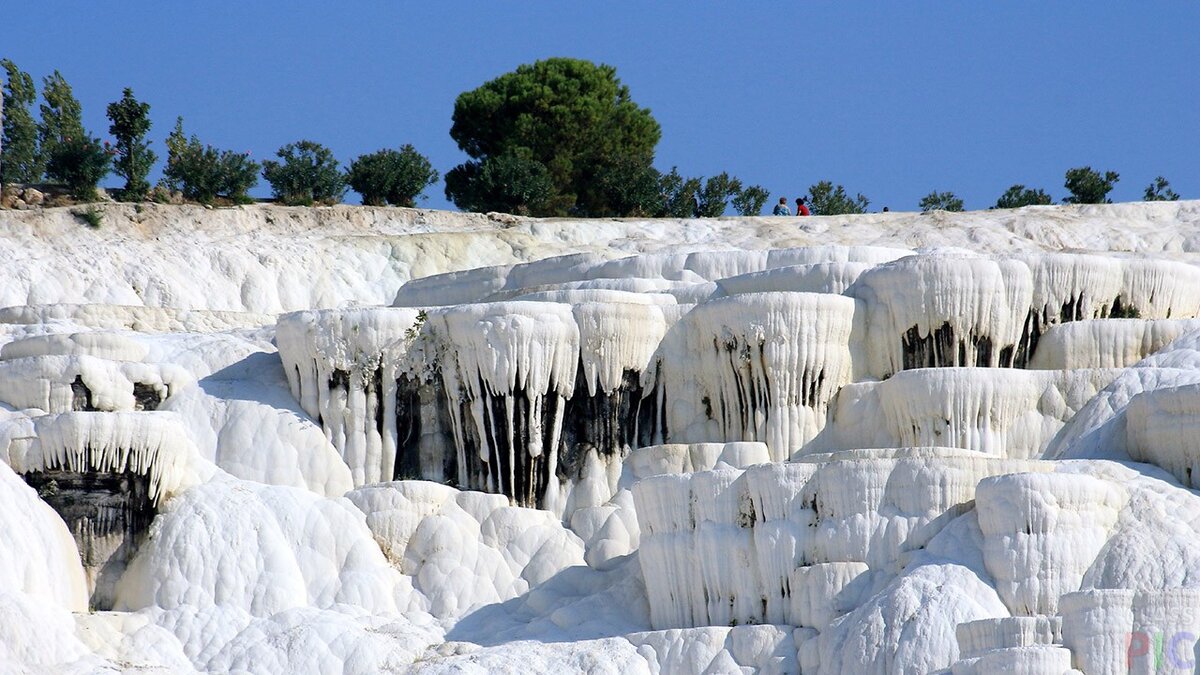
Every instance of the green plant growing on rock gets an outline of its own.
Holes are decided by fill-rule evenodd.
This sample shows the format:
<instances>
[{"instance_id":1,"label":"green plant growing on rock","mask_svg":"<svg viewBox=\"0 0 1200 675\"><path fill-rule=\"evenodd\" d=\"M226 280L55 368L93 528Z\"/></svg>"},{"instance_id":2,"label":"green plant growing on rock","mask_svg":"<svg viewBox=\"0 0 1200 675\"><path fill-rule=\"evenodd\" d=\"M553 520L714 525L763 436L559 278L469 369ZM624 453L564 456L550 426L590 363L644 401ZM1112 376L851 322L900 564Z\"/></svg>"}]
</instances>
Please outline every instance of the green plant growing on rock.
<instances>
[{"instance_id":1,"label":"green plant growing on rock","mask_svg":"<svg viewBox=\"0 0 1200 675\"><path fill-rule=\"evenodd\" d=\"M333 204L340 200L347 188L346 178L331 150L320 144L305 139L281 147L276 154L280 161L268 160L263 162L262 175L271 185L275 199L283 204L297 206L310 206L316 204Z\"/></svg>"},{"instance_id":2,"label":"green plant growing on rock","mask_svg":"<svg viewBox=\"0 0 1200 675\"><path fill-rule=\"evenodd\" d=\"M182 118L178 118L175 127L166 142L168 153L163 182L163 187L170 190L179 190L186 199L207 204L212 203L220 196L236 203L252 202L247 193L257 183L260 165L249 158L248 154L219 150L210 145L202 144L195 134L189 137L184 134ZM154 195L155 201L163 201L165 191L156 188Z\"/></svg>"},{"instance_id":3,"label":"green plant growing on rock","mask_svg":"<svg viewBox=\"0 0 1200 675\"><path fill-rule=\"evenodd\" d=\"M363 195L363 205L376 206L389 205L411 207L415 205L415 199L429 186L437 182L439 175L427 158L419 153L411 144L406 144L398 150L386 149L360 156L353 161L346 176L350 188Z\"/></svg>"},{"instance_id":4,"label":"green plant growing on rock","mask_svg":"<svg viewBox=\"0 0 1200 675\"><path fill-rule=\"evenodd\" d=\"M708 218L717 217L724 215L729 199L739 193L743 187L741 181L725 172L723 172L707 179L698 195L696 216Z\"/></svg>"},{"instance_id":5,"label":"green plant growing on rock","mask_svg":"<svg viewBox=\"0 0 1200 675\"><path fill-rule=\"evenodd\" d=\"M76 210L75 215L90 228L97 229L101 227L103 220L103 212L94 206L77 212Z\"/></svg>"},{"instance_id":6,"label":"green plant growing on rock","mask_svg":"<svg viewBox=\"0 0 1200 675\"><path fill-rule=\"evenodd\" d=\"M147 177L158 157L150 148L146 136L151 127L149 104L137 100L130 88L125 88L121 100L108 104L106 112L111 124L108 131L115 139L116 156L114 163L114 172L125 179L125 185L121 193L121 199L127 201L140 201L147 197L150 187Z\"/></svg>"},{"instance_id":7,"label":"green plant growing on rock","mask_svg":"<svg viewBox=\"0 0 1200 675\"><path fill-rule=\"evenodd\" d=\"M941 192L933 191L921 199L919 206L923 213L938 210L953 212L960 212L964 210L964 201L951 192Z\"/></svg>"},{"instance_id":8,"label":"green plant growing on rock","mask_svg":"<svg viewBox=\"0 0 1200 675\"><path fill-rule=\"evenodd\" d=\"M1144 191L1144 201L1177 201L1180 197L1170 186L1169 181L1162 176L1158 176Z\"/></svg>"},{"instance_id":9,"label":"green plant growing on rock","mask_svg":"<svg viewBox=\"0 0 1200 675\"><path fill-rule=\"evenodd\" d=\"M97 200L97 185L110 171L113 152L106 144L102 145L98 139L84 133L64 139L54 145L47 164L47 173L48 177L64 184L75 200L88 202Z\"/></svg>"},{"instance_id":10,"label":"green plant growing on rock","mask_svg":"<svg viewBox=\"0 0 1200 675\"><path fill-rule=\"evenodd\" d=\"M701 178L691 177L685 178L679 173L677 168L673 167L669 173L661 175L660 190L664 197L663 211L660 215L664 217L683 218L690 218L696 216L699 194L702 188Z\"/></svg>"},{"instance_id":11,"label":"green plant growing on rock","mask_svg":"<svg viewBox=\"0 0 1200 675\"><path fill-rule=\"evenodd\" d=\"M1091 204L1112 203L1107 196L1119 180L1119 173L1108 171L1102 174L1088 166L1069 169L1065 175L1065 186L1070 193L1062 202L1069 204Z\"/></svg>"},{"instance_id":12,"label":"green plant growing on rock","mask_svg":"<svg viewBox=\"0 0 1200 675\"><path fill-rule=\"evenodd\" d=\"M831 215L860 214L865 213L870 201L860 193L853 198L849 196L842 185L835 185L828 181L821 181L809 188L809 205L815 215Z\"/></svg>"},{"instance_id":13,"label":"green plant growing on rock","mask_svg":"<svg viewBox=\"0 0 1200 675\"><path fill-rule=\"evenodd\" d=\"M446 175L446 196L458 206L466 211L483 212L496 211L521 215L532 215L548 213L546 202L553 197L554 185L549 170L540 162L532 158L530 151L524 148L516 148L499 155L488 157L481 162L470 162L457 167Z\"/></svg>"},{"instance_id":14,"label":"green plant growing on rock","mask_svg":"<svg viewBox=\"0 0 1200 675\"><path fill-rule=\"evenodd\" d=\"M994 208L999 209L1008 209L1034 205L1048 205L1052 203L1052 198L1044 191L1040 189L1027 188L1021 184L1014 184L999 198Z\"/></svg>"},{"instance_id":15,"label":"green plant growing on rock","mask_svg":"<svg viewBox=\"0 0 1200 675\"><path fill-rule=\"evenodd\" d=\"M742 216L754 216L761 215L764 206L769 197L769 192L763 187L759 185L753 185L743 189L736 195L731 200L732 205L737 213Z\"/></svg>"}]
</instances>

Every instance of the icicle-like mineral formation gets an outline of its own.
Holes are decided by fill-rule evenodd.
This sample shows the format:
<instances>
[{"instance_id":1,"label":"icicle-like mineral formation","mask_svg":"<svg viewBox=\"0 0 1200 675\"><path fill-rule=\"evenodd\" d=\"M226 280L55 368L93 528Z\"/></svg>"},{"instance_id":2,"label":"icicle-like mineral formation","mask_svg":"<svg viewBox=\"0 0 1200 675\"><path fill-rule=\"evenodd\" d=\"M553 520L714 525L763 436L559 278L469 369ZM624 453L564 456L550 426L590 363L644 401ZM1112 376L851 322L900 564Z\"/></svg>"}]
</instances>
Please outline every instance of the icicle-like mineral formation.
<instances>
[{"instance_id":1,"label":"icicle-like mineral formation","mask_svg":"<svg viewBox=\"0 0 1200 675\"><path fill-rule=\"evenodd\" d=\"M579 359L579 330L569 305L540 302L505 302L430 310L428 326L436 345L437 356L456 453L450 481L462 487L506 494L522 505L537 506L561 513L566 505L559 476L563 426L566 403L574 391Z\"/></svg>"},{"instance_id":2,"label":"icicle-like mineral formation","mask_svg":"<svg viewBox=\"0 0 1200 675\"><path fill-rule=\"evenodd\" d=\"M276 327L276 341L292 393L305 411L318 421L351 470L355 485L391 480L397 471L397 382L405 363L403 359L419 327L420 310L404 308L352 308L339 310L311 310L281 315Z\"/></svg>"},{"instance_id":3,"label":"icicle-like mineral formation","mask_svg":"<svg viewBox=\"0 0 1200 675\"><path fill-rule=\"evenodd\" d=\"M1047 471L1049 464L989 457L971 451L941 448L914 448L882 451L854 451L818 457L803 462L762 464L741 470L727 468L689 474L665 474L642 479L632 489L641 535L639 556L655 628L742 623L779 623L822 628L835 618L839 607L854 608L871 592L873 574L895 574L906 551L919 550L955 517L969 509L978 483L985 477L1020 471Z\"/></svg>"},{"instance_id":4,"label":"icicle-like mineral formation","mask_svg":"<svg viewBox=\"0 0 1200 675\"><path fill-rule=\"evenodd\" d=\"M65 521L78 546L94 608L111 608L115 585L137 551L162 500L207 476L210 469L204 467L175 414L162 412L121 413L81 412L36 417L33 421L33 435L9 446L9 459L13 467Z\"/></svg>"},{"instance_id":5,"label":"icicle-like mineral formation","mask_svg":"<svg viewBox=\"0 0 1200 675\"><path fill-rule=\"evenodd\" d=\"M767 443L773 461L785 460L818 434L825 424L828 405L839 389L853 380L851 337L856 327L856 302L850 298L829 294L770 292L739 295L703 303L684 316L666 336L644 385L654 398L649 440L660 443L688 443L718 441L759 441Z\"/></svg>"}]
</instances>

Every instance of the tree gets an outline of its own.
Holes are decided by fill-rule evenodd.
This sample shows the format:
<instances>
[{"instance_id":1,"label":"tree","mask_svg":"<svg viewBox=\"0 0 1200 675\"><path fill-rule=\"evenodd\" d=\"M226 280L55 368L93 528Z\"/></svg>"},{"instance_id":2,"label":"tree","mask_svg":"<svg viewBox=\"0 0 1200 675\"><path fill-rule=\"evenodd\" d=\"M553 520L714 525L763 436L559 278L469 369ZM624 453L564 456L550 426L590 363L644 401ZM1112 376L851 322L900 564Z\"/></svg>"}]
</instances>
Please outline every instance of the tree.
<instances>
[{"instance_id":1,"label":"tree","mask_svg":"<svg viewBox=\"0 0 1200 675\"><path fill-rule=\"evenodd\" d=\"M262 174L271 185L276 200L289 205L311 205L315 203L328 204L336 203L344 195L346 188L346 178L331 150L317 143L305 139L280 147L276 154L282 161L267 160L263 162Z\"/></svg>"},{"instance_id":2,"label":"tree","mask_svg":"<svg viewBox=\"0 0 1200 675\"><path fill-rule=\"evenodd\" d=\"M1111 203L1107 196L1119 179L1119 173L1109 171L1102 175L1088 166L1068 170L1065 175L1065 186L1070 194L1063 201L1070 204L1088 204Z\"/></svg>"},{"instance_id":3,"label":"tree","mask_svg":"<svg viewBox=\"0 0 1200 675\"><path fill-rule=\"evenodd\" d=\"M662 176L660 184L660 190L663 197L663 210L659 215L664 217L685 218L695 217L699 208L698 197L702 187L701 179L692 177L684 178L674 166L669 173Z\"/></svg>"},{"instance_id":4,"label":"tree","mask_svg":"<svg viewBox=\"0 0 1200 675\"><path fill-rule=\"evenodd\" d=\"M1050 195L1040 189L1027 188L1021 184L1015 184L1010 187L998 200L994 208L1003 209L1018 208L1031 205L1048 205L1052 203Z\"/></svg>"},{"instance_id":5,"label":"tree","mask_svg":"<svg viewBox=\"0 0 1200 675\"><path fill-rule=\"evenodd\" d=\"M718 217L724 215L729 198L741 192L742 185L739 179L730 176L725 171L715 176L708 178L698 196L698 202L696 213L697 217Z\"/></svg>"},{"instance_id":6,"label":"tree","mask_svg":"<svg viewBox=\"0 0 1200 675\"><path fill-rule=\"evenodd\" d=\"M935 210L940 210L952 212L960 212L964 210L964 205L963 201L951 192L938 192L935 190L921 199L919 206L922 212L927 212Z\"/></svg>"},{"instance_id":7,"label":"tree","mask_svg":"<svg viewBox=\"0 0 1200 675\"><path fill-rule=\"evenodd\" d=\"M47 174L51 179L62 183L67 186L74 198L80 201L95 201L97 185L109 172L114 151L109 148L107 142L102 146L99 140L81 131L66 138L55 144L47 162Z\"/></svg>"},{"instance_id":8,"label":"tree","mask_svg":"<svg viewBox=\"0 0 1200 675\"><path fill-rule=\"evenodd\" d=\"M769 193L764 187L757 185L753 185L743 189L736 195L732 198L732 205L739 215L744 216L755 216L760 215L765 204L769 197Z\"/></svg>"},{"instance_id":9,"label":"tree","mask_svg":"<svg viewBox=\"0 0 1200 675\"><path fill-rule=\"evenodd\" d=\"M456 99L450 135L471 160L447 173L447 196L460 195L468 199L489 191L472 189L468 183L489 174L482 169L488 159L509 156L508 165L515 159L542 164L551 182L551 193L536 204L522 205L533 215L591 214L617 212L613 204L606 201L613 193L596 181L612 165L634 160L649 168L662 130L649 112L632 101L629 88L620 82L613 67L576 59L553 58L524 65L461 95ZM462 209L470 206L455 201Z\"/></svg>"},{"instance_id":10,"label":"tree","mask_svg":"<svg viewBox=\"0 0 1200 675\"><path fill-rule=\"evenodd\" d=\"M1144 196L1144 201L1176 201L1180 198L1178 194L1171 189L1168 181L1163 176L1159 176L1145 189Z\"/></svg>"},{"instance_id":11,"label":"tree","mask_svg":"<svg viewBox=\"0 0 1200 675\"><path fill-rule=\"evenodd\" d=\"M829 181L822 181L814 185L810 186L808 203L814 214L819 215L865 214L870 201L860 193L853 198L849 197L842 185L835 186Z\"/></svg>"},{"instance_id":12,"label":"tree","mask_svg":"<svg viewBox=\"0 0 1200 675\"><path fill-rule=\"evenodd\" d=\"M416 199L428 186L438 181L439 175L426 157L417 152L411 144L406 144L398 150L386 149L356 158L352 163L347 175L348 182L351 188L363 195L363 205L381 206L386 203L398 206L413 207Z\"/></svg>"},{"instance_id":13,"label":"tree","mask_svg":"<svg viewBox=\"0 0 1200 675\"><path fill-rule=\"evenodd\" d=\"M151 127L149 116L150 104L137 101L130 88L124 88L122 99L107 106L107 116L111 123L108 131L116 139L116 154L114 172L126 180L121 199L128 201L137 201L145 198L150 188L147 177L158 156L150 150L146 135Z\"/></svg>"},{"instance_id":14,"label":"tree","mask_svg":"<svg viewBox=\"0 0 1200 675\"><path fill-rule=\"evenodd\" d=\"M42 95L44 101L40 107L41 119L38 127L39 155L42 161L48 161L55 153L58 145L68 140L82 138L85 134L82 122L81 104L74 96L71 88L59 71L55 70L52 75L44 78Z\"/></svg>"},{"instance_id":15,"label":"tree","mask_svg":"<svg viewBox=\"0 0 1200 675\"><path fill-rule=\"evenodd\" d=\"M478 212L496 211L526 215L544 213L554 190L553 180L546 166L531 158L528 148L517 148L499 155L490 157L481 162L470 162L456 167L447 173L445 192L447 197L462 209Z\"/></svg>"},{"instance_id":16,"label":"tree","mask_svg":"<svg viewBox=\"0 0 1200 675\"><path fill-rule=\"evenodd\" d=\"M251 201L246 193L257 183L260 166L245 154L219 150L209 145L203 145L196 136L187 137L183 130L183 121L180 116L166 142L168 153L163 182L167 188L181 191L185 198L203 203L211 203L220 195L236 203L245 203Z\"/></svg>"},{"instance_id":17,"label":"tree","mask_svg":"<svg viewBox=\"0 0 1200 675\"><path fill-rule=\"evenodd\" d=\"M656 217L664 210L664 200L661 188L662 174L656 169L637 158L621 158L600 168L595 178L595 189L602 193L599 201L607 206L607 210L591 214L597 217L625 216L646 217Z\"/></svg>"},{"instance_id":18,"label":"tree","mask_svg":"<svg viewBox=\"0 0 1200 675\"><path fill-rule=\"evenodd\" d=\"M36 90L29 74L22 71L9 59L2 59L0 65L5 69L5 84L2 103L3 135L0 145L0 183L36 183L42 179L44 164L40 161L37 149L37 126L29 109L36 99Z\"/></svg>"}]
</instances>

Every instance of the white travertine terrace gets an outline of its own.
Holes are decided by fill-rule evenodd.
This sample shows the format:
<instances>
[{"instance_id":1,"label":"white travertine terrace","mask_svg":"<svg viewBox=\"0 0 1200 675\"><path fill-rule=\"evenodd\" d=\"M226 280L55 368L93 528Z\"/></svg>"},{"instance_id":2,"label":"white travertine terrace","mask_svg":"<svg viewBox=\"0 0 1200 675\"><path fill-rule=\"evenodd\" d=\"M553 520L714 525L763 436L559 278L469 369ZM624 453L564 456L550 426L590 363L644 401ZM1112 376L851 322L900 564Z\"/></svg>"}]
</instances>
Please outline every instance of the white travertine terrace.
<instances>
[{"instance_id":1,"label":"white travertine terrace","mask_svg":"<svg viewBox=\"0 0 1200 675\"><path fill-rule=\"evenodd\" d=\"M66 211L0 212L0 432L0 670L19 672L335 672L910 673L1141 673L1194 670L1200 620L1200 386L1200 201L811 218L546 220L401 209L243 207L229 210L105 205L106 228L83 230Z\"/></svg>"}]
</instances>

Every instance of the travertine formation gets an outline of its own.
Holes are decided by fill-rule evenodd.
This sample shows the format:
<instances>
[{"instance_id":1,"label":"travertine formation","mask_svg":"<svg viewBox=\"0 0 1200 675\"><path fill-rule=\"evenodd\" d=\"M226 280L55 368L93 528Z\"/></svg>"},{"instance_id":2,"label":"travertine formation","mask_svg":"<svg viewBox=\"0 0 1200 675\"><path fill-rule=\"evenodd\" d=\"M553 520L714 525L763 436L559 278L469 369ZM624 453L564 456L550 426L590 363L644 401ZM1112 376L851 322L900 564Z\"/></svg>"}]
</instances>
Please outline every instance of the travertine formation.
<instances>
[{"instance_id":1,"label":"travertine formation","mask_svg":"<svg viewBox=\"0 0 1200 675\"><path fill-rule=\"evenodd\" d=\"M22 672L126 668L183 672L468 672L1095 673L1193 671L1200 622L1200 404L1200 274L1187 247L1153 233L1149 225L1200 226L1200 203L1028 210L940 217L933 227L910 215L808 220L803 231L771 219L578 223L506 219L413 212L330 212L306 231L289 210L277 250L265 246L256 209L214 213L214 226L243 248L175 247L186 235L165 225L162 259L208 284L181 274L50 277L36 258L1 273L0 354L0 662ZM116 246L91 230L65 240L60 267L78 265L73 246ZM10 221L2 247L39 245ZM1012 233L1049 228L1045 242ZM1067 240L1091 250L1084 254L1057 250Z\"/></svg>"}]
</instances>

